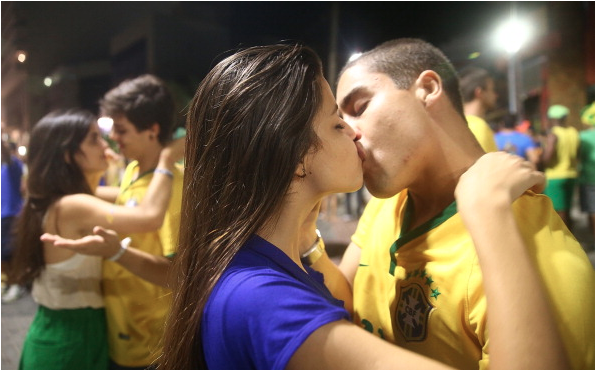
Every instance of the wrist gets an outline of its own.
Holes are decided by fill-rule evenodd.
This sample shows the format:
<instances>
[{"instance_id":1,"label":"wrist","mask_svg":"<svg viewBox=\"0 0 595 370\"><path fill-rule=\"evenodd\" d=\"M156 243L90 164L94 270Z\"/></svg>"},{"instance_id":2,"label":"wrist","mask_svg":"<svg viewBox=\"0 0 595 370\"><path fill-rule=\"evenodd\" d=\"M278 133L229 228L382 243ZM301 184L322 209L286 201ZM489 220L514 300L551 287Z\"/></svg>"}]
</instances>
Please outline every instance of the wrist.
<instances>
[{"instance_id":1,"label":"wrist","mask_svg":"<svg viewBox=\"0 0 595 370\"><path fill-rule=\"evenodd\" d=\"M108 258L111 261L115 261L119 260L126 251L131 241L131 238L127 237L120 242L120 249L112 256Z\"/></svg>"},{"instance_id":2,"label":"wrist","mask_svg":"<svg viewBox=\"0 0 595 370\"><path fill-rule=\"evenodd\" d=\"M162 174L170 178L171 180L174 177L173 172L166 168L156 168L154 171L155 174Z\"/></svg>"},{"instance_id":3,"label":"wrist","mask_svg":"<svg viewBox=\"0 0 595 370\"><path fill-rule=\"evenodd\" d=\"M324 242L322 240L320 232L317 228L316 230L317 238L310 248L300 256L301 262L304 264L311 266L320 259L325 252Z\"/></svg>"}]
</instances>

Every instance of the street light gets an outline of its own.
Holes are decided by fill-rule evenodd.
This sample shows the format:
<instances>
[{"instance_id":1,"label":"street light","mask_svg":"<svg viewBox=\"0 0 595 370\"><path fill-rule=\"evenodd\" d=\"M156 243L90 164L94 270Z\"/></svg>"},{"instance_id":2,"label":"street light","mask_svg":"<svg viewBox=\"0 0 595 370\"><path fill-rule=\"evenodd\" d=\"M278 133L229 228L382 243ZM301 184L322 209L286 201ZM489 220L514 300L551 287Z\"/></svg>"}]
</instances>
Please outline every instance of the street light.
<instances>
[{"instance_id":1,"label":"street light","mask_svg":"<svg viewBox=\"0 0 595 370\"><path fill-rule=\"evenodd\" d=\"M513 16L511 18L499 26L496 31L496 41L501 48L505 50L510 54L514 54L518 52L523 45L527 42L531 34L531 29L528 23L520 20Z\"/></svg>"},{"instance_id":2,"label":"street light","mask_svg":"<svg viewBox=\"0 0 595 370\"><path fill-rule=\"evenodd\" d=\"M529 39L531 35L531 29L528 23L519 19L515 16L514 11L510 18L498 27L495 34L495 43L509 54L508 71L508 83L509 109L510 113L515 114L520 113L518 107L518 89L517 85L518 73L518 52L521 48Z\"/></svg>"}]
</instances>

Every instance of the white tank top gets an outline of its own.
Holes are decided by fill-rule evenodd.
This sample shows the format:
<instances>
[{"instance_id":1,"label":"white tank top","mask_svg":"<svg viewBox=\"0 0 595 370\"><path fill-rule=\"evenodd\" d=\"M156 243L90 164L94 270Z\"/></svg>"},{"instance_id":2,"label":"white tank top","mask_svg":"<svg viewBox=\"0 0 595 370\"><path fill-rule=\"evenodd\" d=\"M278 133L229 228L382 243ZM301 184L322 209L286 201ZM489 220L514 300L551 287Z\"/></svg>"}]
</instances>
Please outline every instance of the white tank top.
<instances>
[{"instance_id":1,"label":"white tank top","mask_svg":"<svg viewBox=\"0 0 595 370\"><path fill-rule=\"evenodd\" d=\"M79 254L75 254L70 258L62 262L51 264L46 264L39 277L34 281L32 291L32 296L37 303L51 309L99 308L104 307L101 288L102 264L102 258L97 256L88 256Z\"/></svg>"}]
</instances>

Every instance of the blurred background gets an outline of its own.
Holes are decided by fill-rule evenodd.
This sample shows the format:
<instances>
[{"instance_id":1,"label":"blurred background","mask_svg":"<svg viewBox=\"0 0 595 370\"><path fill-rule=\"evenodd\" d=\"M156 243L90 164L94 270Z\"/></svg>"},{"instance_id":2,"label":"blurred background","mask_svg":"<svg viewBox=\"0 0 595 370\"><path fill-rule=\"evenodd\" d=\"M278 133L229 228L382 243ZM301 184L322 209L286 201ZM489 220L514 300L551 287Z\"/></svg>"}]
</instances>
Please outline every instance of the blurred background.
<instances>
[{"instance_id":1,"label":"blurred background","mask_svg":"<svg viewBox=\"0 0 595 370\"><path fill-rule=\"evenodd\" d=\"M333 88L340 68L352 57L392 38L409 37L423 38L443 50L457 69L472 65L488 69L494 78L498 95L497 108L488 113L487 120L491 124L510 111L531 123L535 131L541 132L547 109L552 104L562 104L570 109L569 122L580 130L579 112L595 99L595 2L515 2L493 1L471 2L248 2L123 1L105 2L77 1L59 2L1 1L1 122L3 139L18 144L20 156L25 158L29 135L34 124L48 112L61 108L81 107L98 114L98 100L109 90L123 80L147 73L155 74L166 82L176 98L178 127L183 128L186 107L200 81L217 62L239 48L288 40L299 41L315 49L323 60L326 76ZM8 370L17 368L23 339L37 306L29 294L11 305L2 305L1 368ZM318 222L330 255L338 260L358 222L344 209L350 198L335 198L327 215ZM581 214L575 204L572 216L576 222L575 234L587 251L595 267L595 253L585 214Z\"/></svg>"},{"instance_id":2,"label":"blurred background","mask_svg":"<svg viewBox=\"0 0 595 370\"><path fill-rule=\"evenodd\" d=\"M288 40L300 41L314 48L324 60L326 76L332 86L340 69L353 54L367 50L384 41L399 37L419 37L432 43L444 51L458 69L471 64L489 69L495 77L499 96L498 109L492 112L493 116L510 110L531 121L538 128L550 103L563 104L571 109L570 121L579 124L579 111L595 98L595 7L592 2L251 2L186 2L182 1L154 2L46 2L2 1L2 86L1 116L3 137L26 149L30 128L44 115L54 109L78 106L97 113L98 100L104 93L124 79L149 72L165 79L176 97L179 112L178 125L184 126L184 110L201 79L216 62L237 48Z\"/></svg>"}]
</instances>

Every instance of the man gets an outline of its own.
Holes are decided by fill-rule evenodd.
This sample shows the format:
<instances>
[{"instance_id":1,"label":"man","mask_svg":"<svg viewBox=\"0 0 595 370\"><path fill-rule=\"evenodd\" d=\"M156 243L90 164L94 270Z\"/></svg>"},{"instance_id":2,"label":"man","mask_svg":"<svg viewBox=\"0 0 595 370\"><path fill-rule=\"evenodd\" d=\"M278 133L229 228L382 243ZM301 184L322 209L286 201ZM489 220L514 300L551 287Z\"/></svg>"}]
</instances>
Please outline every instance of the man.
<instances>
[{"instance_id":1,"label":"man","mask_svg":"<svg viewBox=\"0 0 595 370\"><path fill-rule=\"evenodd\" d=\"M494 136L498 150L503 151L520 156L532 163L532 164L537 169L539 162L540 152L536 143L531 136L516 130L516 115L510 114L506 114L502 120L502 127Z\"/></svg>"},{"instance_id":2,"label":"man","mask_svg":"<svg viewBox=\"0 0 595 370\"><path fill-rule=\"evenodd\" d=\"M107 93L100 102L101 113L114 119L111 138L118 143L121 152L126 158L134 160L126 168L115 203L135 207L145 195L158 162L161 150L172 137L174 113L174 103L171 95L162 81L152 75L145 75L124 82ZM110 369L143 369L152 364L160 353L159 343L162 336L165 317L170 305L169 290L153 284L139 277L120 264L106 260L103 271L103 284L107 317L110 352ZM162 226L155 232L128 235L131 239L131 245L151 255L170 257L174 254L178 239L182 193L183 173L177 168L173 173L172 194Z\"/></svg>"},{"instance_id":3,"label":"man","mask_svg":"<svg viewBox=\"0 0 595 370\"><path fill-rule=\"evenodd\" d=\"M353 288L354 321L365 329L393 343L460 369L486 369L489 364L489 336L486 325L487 310L481 275L473 242L457 212L454 191L459 178L484 152L466 124L456 73L447 58L430 44L414 39L401 39L385 43L346 65L338 81L337 96L340 113L345 121L361 134L365 186L375 197L369 202L339 268ZM593 291L595 273L585 253L554 211L548 198L528 191L513 204L517 219L523 220L521 234L539 270L557 316L559 329L575 369L591 369L595 364L595 297ZM324 273L329 286L342 278L324 257L311 266ZM531 301L516 310L531 310Z\"/></svg>"},{"instance_id":4,"label":"man","mask_svg":"<svg viewBox=\"0 0 595 370\"><path fill-rule=\"evenodd\" d=\"M496 145L493 132L485 120L487 111L493 109L496 105L497 95L494 89L494 81L487 71L483 69L475 67L467 67L461 71L459 75L461 92L464 104L463 106L466 119L471 130L482 147L487 152L498 151Z\"/></svg>"},{"instance_id":5,"label":"man","mask_svg":"<svg viewBox=\"0 0 595 370\"><path fill-rule=\"evenodd\" d=\"M580 141L578 130L573 127L568 125L567 119L569 112L568 108L562 105L553 105L549 107L547 114L549 120L550 128L547 134L542 155L542 161L544 165L547 185L543 193L551 198L555 209L568 227L572 229L572 224L569 212L571 207L578 174L577 168L578 162L578 153Z\"/></svg>"}]
</instances>

